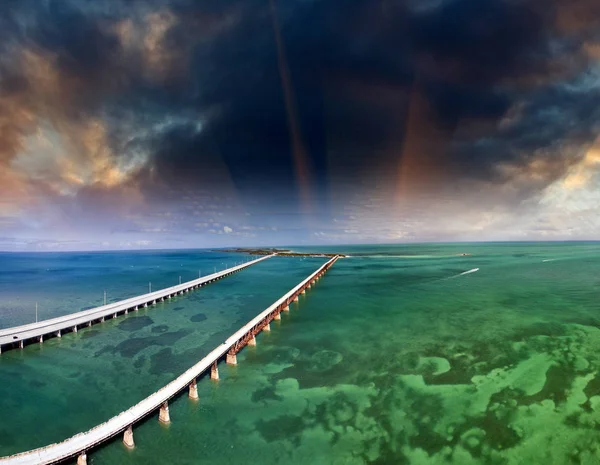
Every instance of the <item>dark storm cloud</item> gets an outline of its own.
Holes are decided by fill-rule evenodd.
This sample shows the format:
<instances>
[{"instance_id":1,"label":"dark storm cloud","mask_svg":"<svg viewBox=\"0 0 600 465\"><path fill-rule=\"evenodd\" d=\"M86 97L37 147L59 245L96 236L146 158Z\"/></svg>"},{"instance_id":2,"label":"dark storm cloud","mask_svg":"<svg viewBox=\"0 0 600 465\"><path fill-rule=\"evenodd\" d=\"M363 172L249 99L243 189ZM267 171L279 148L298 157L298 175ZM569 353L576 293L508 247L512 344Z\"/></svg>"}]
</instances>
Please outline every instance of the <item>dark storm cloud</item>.
<instances>
[{"instance_id":1,"label":"dark storm cloud","mask_svg":"<svg viewBox=\"0 0 600 465\"><path fill-rule=\"evenodd\" d=\"M483 173L504 157L511 161L527 152L552 143L563 134L552 131L556 123L542 111L531 111L536 123L527 122L528 112L491 152L472 156L477 144L464 151L453 150L453 133L459 124L489 121L488 132L492 132L514 103L523 98L533 98L533 107L542 106L554 79L568 77L585 67L585 60L577 57L558 67L555 62L569 51L579 53L577 36L562 37L554 20L555 8L546 2L523 2L462 0L442 3L438 8L415 13L403 2L330 1L324 2L276 2L301 135L317 180L327 179L326 154L329 150L345 150L350 163L391 165L393 161L373 155L392 139L402 141L411 93L417 87L432 108L432 125L441 128L449 139L436 158L442 163L450 156L462 172ZM201 132L179 128L163 140L155 160L157 165L185 175L202 167L202 155L217 150L240 185L253 176L288 184L293 182L289 127L272 24L267 2L226 2L227 8L243 10L239 24L212 43L194 49L190 79L195 82L193 100L197 108L214 110ZM586 113L582 109L572 108L566 97L558 103L568 113ZM460 139L461 147L474 143L481 133ZM189 163L180 162L184 152ZM509 151L502 150L502 144L511 146Z\"/></svg>"},{"instance_id":2,"label":"dark storm cloud","mask_svg":"<svg viewBox=\"0 0 600 465\"><path fill-rule=\"evenodd\" d=\"M458 168L454 175L490 177L497 163L527 160L536 149L549 147L563 140L585 141L599 116L591 101L560 86L559 82L571 81L588 64L580 49L598 20L594 2L576 1L571 8L558 1L461 0L441 1L428 8L415 8L413 2L385 0L275 1L300 134L318 192L328 180L327 155L333 151L343 152L349 166L396 166L401 151L384 149L403 146L412 96L417 91L430 110L427 114L442 141L433 157L437 164ZM296 185L289 122L269 0L106 2L9 0L0 6L2 48L12 57L25 48L54 56L62 85L58 93L68 118L78 119L85 115L101 115L108 127L108 138L117 156L124 152L149 152L150 159L137 178L144 191L154 189L158 178L164 185L209 183L210 168L217 160L227 167L233 183L245 193L259 182L275 191ZM2 92L26 94L28 84L9 60L2 59ZM526 102L523 110L507 130L497 130L507 113L519 102ZM127 34L141 30L141 48L128 51ZM576 121L584 128L570 130L563 121ZM151 42L157 30L162 31L158 42ZM36 111L36 103L26 102Z\"/></svg>"}]
</instances>

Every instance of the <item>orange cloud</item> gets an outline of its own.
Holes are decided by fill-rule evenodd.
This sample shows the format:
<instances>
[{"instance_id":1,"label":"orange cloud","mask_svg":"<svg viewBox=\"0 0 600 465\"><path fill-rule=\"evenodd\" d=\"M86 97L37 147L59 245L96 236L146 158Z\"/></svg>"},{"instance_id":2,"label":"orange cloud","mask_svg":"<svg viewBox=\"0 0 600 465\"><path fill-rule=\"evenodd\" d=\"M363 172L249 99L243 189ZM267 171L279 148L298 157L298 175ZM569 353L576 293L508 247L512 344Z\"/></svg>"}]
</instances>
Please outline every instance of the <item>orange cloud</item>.
<instances>
[{"instance_id":1,"label":"orange cloud","mask_svg":"<svg viewBox=\"0 0 600 465\"><path fill-rule=\"evenodd\" d=\"M586 187L600 170L600 147L597 143L588 150L582 160L569 171L563 179L562 185L565 189L572 190Z\"/></svg>"}]
</instances>

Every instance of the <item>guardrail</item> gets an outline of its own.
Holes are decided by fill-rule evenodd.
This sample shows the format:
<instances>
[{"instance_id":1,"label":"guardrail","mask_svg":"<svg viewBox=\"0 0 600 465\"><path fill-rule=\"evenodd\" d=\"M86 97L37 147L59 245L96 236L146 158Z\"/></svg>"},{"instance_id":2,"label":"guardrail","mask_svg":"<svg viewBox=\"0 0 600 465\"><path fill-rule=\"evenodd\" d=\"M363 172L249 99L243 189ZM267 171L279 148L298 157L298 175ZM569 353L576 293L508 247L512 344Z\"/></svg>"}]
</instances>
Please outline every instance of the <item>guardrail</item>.
<instances>
[{"instance_id":1,"label":"guardrail","mask_svg":"<svg viewBox=\"0 0 600 465\"><path fill-rule=\"evenodd\" d=\"M0 465L49 464L54 464L78 456L78 465L87 463L86 452L109 440L118 434L124 432L126 445L133 447L133 425L157 410L161 409L160 419L165 422L164 411L168 422L168 401L189 387L191 396L192 388L196 389L196 379L211 368L211 378L218 378L217 363L227 354L229 363L237 363L237 360L229 358L243 348L258 332L267 328L272 320L282 311L289 309L289 305L308 289L334 264L338 257L334 257L237 331L200 361L174 380L137 404L107 421L83 433L78 434L62 442L6 457L0 459Z\"/></svg>"},{"instance_id":2,"label":"guardrail","mask_svg":"<svg viewBox=\"0 0 600 465\"><path fill-rule=\"evenodd\" d=\"M18 347L22 348L27 341L43 342L44 337L51 336L61 337L63 332L70 331L76 332L79 326L90 326L95 323L102 322L107 318L115 318L121 314L125 314L170 298L176 295L180 295L230 275L275 255L273 254L196 279L181 284L109 304L75 313L38 322L0 330L0 355L3 348L8 349Z\"/></svg>"}]
</instances>

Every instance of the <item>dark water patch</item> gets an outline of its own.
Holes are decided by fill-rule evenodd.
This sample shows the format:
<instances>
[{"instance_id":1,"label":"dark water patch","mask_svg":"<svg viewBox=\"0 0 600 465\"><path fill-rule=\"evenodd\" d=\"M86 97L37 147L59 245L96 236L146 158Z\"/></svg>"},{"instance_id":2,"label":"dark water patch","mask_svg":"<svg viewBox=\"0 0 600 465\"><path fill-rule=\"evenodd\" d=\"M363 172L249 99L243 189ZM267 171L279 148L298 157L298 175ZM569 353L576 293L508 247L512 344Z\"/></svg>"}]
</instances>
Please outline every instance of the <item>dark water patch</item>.
<instances>
[{"instance_id":1,"label":"dark water patch","mask_svg":"<svg viewBox=\"0 0 600 465\"><path fill-rule=\"evenodd\" d=\"M190 319L191 322L201 322L206 320L207 318L207 316L203 313L199 313L190 317Z\"/></svg>"},{"instance_id":2,"label":"dark water patch","mask_svg":"<svg viewBox=\"0 0 600 465\"><path fill-rule=\"evenodd\" d=\"M288 346L271 346L266 350L260 351L255 354L254 359L257 362L261 364L275 363L280 364L286 364L293 363L300 356L300 350L294 347Z\"/></svg>"},{"instance_id":3,"label":"dark water patch","mask_svg":"<svg viewBox=\"0 0 600 465\"><path fill-rule=\"evenodd\" d=\"M502 451L512 448L518 445L522 440L521 436L513 429L509 422L511 418L505 417L499 417L497 413L488 409L484 417L480 419L471 419L475 425L481 428L485 433L485 443L495 450Z\"/></svg>"},{"instance_id":4,"label":"dark water patch","mask_svg":"<svg viewBox=\"0 0 600 465\"><path fill-rule=\"evenodd\" d=\"M95 356L97 357L101 356L106 353L119 354L124 357L132 358L147 347L153 345L152 338L132 338L124 341L120 343L115 347L106 347L96 353Z\"/></svg>"},{"instance_id":5,"label":"dark water patch","mask_svg":"<svg viewBox=\"0 0 600 465\"><path fill-rule=\"evenodd\" d=\"M564 323L576 324L584 326L588 326L598 328L600 328L600 318L592 316L575 316L565 315Z\"/></svg>"},{"instance_id":6,"label":"dark water patch","mask_svg":"<svg viewBox=\"0 0 600 465\"><path fill-rule=\"evenodd\" d=\"M574 412L566 416L564 423L564 424L572 428L579 428L583 426L585 426L581 424L581 412ZM588 426L589 428L589 423Z\"/></svg>"},{"instance_id":7,"label":"dark water patch","mask_svg":"<svg viewBox=\"0 0 600 465\"><path fill-rule=\"evenodd\" d=\"M379 454L377 458L371 459L364 455L363 456L364 462L370 465L388 465L392 464L397 465L411 465L410 461L402 451L398 449L397 445L405 443L401 435L396 435L395 439L385 441L379 444Z\"/></svg>"},{"instance_id":8,"label":"dark water patch","mask_svg":"<svg viewBox=\"0 0 600 465\"><path fill-rule=\"evenodd\" d=\"M327 350L324 350L317 352L311 356L307 370L317 372L322 372L328 370L342 361L343 357L341 353L335 351Z\"/></svg>"},{"instance_id":9,"label":"dark water patch","mask_svg":"<svg viewBox=\"0 0 600 465\"><path fill-rule=\"evenodd\" d=\"M39 380L37 379L35 379L30 382L30 384L31 386L37 389L44 387L48 384L47 383Z\"/></svg>"},{"instance_id":10,"label":"dark water patch","mask_svg":"<svg viewBox=\"0 0 600 465\"><path fill-rule=\"evenodd\" d=\"M83 339L86 339L94 337L100 334L100 331L95 329L90 329L92 330L83 331L81 335L82 340Z\"/></svg>"},{"instance_id":11,"label":"dark water patch","mask_svg":"<svg viewBox=\"0 0 600 465\"><path fill-rule=\"evenodd\" d=\"M167 347L162 349L150 357L150 366L149 373L156 375L160 375L165 373L180 374L184 369L186 361L189 361L189 357L184 354L175 354L170 347Z\"/></svg>"},{"instance_id":12,"label":"dark water patch","mask_svg":"<svg viewBox=\"0 0 600 465\"><path fill-rule=\"evenodd\" d=\"M369 446L368 442L365 443L365 450L371 450L375 448L379 450L379 455L374 459L368 458L365 453L365 463L371 464L382 465L394 464L401 465L408 465L412 462L401 452L401 447L408 443L407 434L405 430L398 431L393 425L389 415L385 414L404 408L396 397L396 379L388 376L383 378L383 384L387 387L379 390L379 394L371 399L371 404L362 412L366 417L374 419L377 423L386 433L384 438L377 438L371 441L376 443Z\"/></svg>"},{"instance_id":13,"label":"dark water patch","mask_svg":"<svg viewBox=\"0 0 600 465\"><path fill-rule=\"evenodd\" d=\"M275 387L271 385L254 391L251 397L251 401L258 403L266 403L267 400L283 401L283 397L276 394Z\"/></svg>"},{"instance_id":14,"label":"dark water patch","mask_svg":"<svg viewBox=\"0 0 600 465\"><path fill-rule=\"evenodd\" d=\"M447 436L442 436L436 433L437 419L440 413L444 408L440 398L430 395L424 395L413 390L408 389L406 393L406 401L410 407L407 411L407 415L419 433L409 438L409 444L413 447L421 448L431 455L439 453L446 446L454 448L460 442L462 446L468 450L473 457L478 458L483 455L482 450L489 448L501 451L512 448L519 444L523 438L510 426L517 408L513 398L520 393L508 388L493 395L489 405L483 416L465 418L465 420L455 424L451 433Z\"/></svg>"},{"instance_id":15,"label":"dark water patch","mask_svg":"<svg viewBox=\"0 0 600 465\"><path fill-rule=\"evenodd\" d=\"M120 322L116 327L121 330L130 332L137 331L145 327L153 324L155 322L149 317L145 315L141 316L127 318Z\"/></svg>"},{"instance_id":16,"label":"dark water patch","mask_svg":"<svg viewBox=\"0 0 600 465\"><path fill-rule=\"evenodd\" d=\"M434 375L433 373L425 371L423 377L426 384L435 385L470 385L472 377L477 374L478 371L475 366L476 360L472 354L477 354L474 356L483 356L484 360L489 360L488 348L481 345L483 347L448 347L440 346L425 351L425 357L438 357L445 358L450 363L450 369L444 373ZM412 361L414 362L414 353Z\"/></svg>"},{"instance_id":17,"label":"dark water patch","mask_svg":"<svg viewBox=\"0 0 600 465\"><path fill-rule=\"evenodd\" d=\"M148 347L155 346L171 346L179 340L192 332L192 330L184 329L176 331L163 333L158 336L130 338L120 343L114 347L107 347L96 353L96 356L100 356L104 353L118 354L123 357L128 358L133 358L140 352Z\"/></svg>"},{"instance_id":18,"label":"dark water patch","mask_svg":"<svg viewBox=\"0 0 600 465\"><path fill-rule=\"evenodd\" d=\"M348 364L340 363L331 366L324 371L316 371L312 369L315 366L311 360L296 360L293 365L284 369L279 373L273 375L272 379L276 381L288 378L293 378L297 379L301 389L305 389L326 386L333 386L337 384L351 382L356 372L346 365Z\"/></svg>"},{"instance_id":19,"label":"dark water patch","mask_svg":"<svg viewBox=\"0 0 600 465\"><path fill-rule=\"evenodd\" d=\"M179 311L184 310L184 307L180 306L173 308L173 311Z\"/></svg>"},{"instance_id":20,"label":"dark water patch","mask_svg":"<svg viewBox=\"0 0 600 465\"><path fill-rule=\"evenodd\" d=\"M452 444L452 442L435 432L434 432L432 428L426 424L422 423L417 423L416 427L417 427L418 434L414 435L409 438L409 445L414 448L419 448L425 450L429 455L437 454L444 447Z\"/></svg>"},{"instance_id":21,"label":"dark water patch","mask_svg":"<svg viewBox=\"0 0 600 465\"><path fill-rule=\"evenodd\" d=\"M354 403L350 401L347 395L341 392L337 392L319 407L323 407L321 410L317 409L317 418L324 426L328 424L331 425L331 418L334 418L334 425L353 426L356 422L358 411Z\"/></svg>"},{"instance_id":22,"label":"dark water patch","mask_svg":"<svg viewBox=\"0 0 600 465\"><path fill-rule=\"evenodd\" d=\"M264 440L268 442L282 441L287 440L291 442L295 445L300 445L301 435L306 426L303 419L301 417L288 415L284 415L271 420L260 420L255 423L255 427Z\"/></svg>"},{"instance_id":23,"label":"dark water patch","mask_svg":"<svg viewBox=\"0 0 600 465\"><path fill-rule=\"evenodd\" d=\"M136 368L141 368L144 364L146 360L146 356L145 355L141 355L134 361L133 366Z\"/></svg>"},{"instance_id":24,"label":"dark water patch","mask_svg":"<svg viewBox=\"0 0 600 465\"><path fill-rule=\"evenodd\" d=\"M450 343L437 345L424 350L424 356L445 358L449 362L451 369L444 373L436 374L428 372L423 373L426 384L465 384L470 385L472 377L476 375L485 375L496 368L503 368L516 363L529 357L528 351L517 352L509 341L497 341L491 340L487 342L476 341L470 344L456 344Z\"/></svg>"},{"instance_id":25,"label":"dark water patch","mask_svg":"<svg viewBox=\"0 0 600 465\"><path fill-rule=\"evenodd\" d=\"M0 435L2 438L2 446L8 450L13 450L15 445L17 444L16 439L17 434L22 434L22 431L17 431L10 427L9 426L9 422L5 422L6 428L5 428L0 425Z\"/></svg>"},{"instance_id":26,"label":"dark water patch","mask_svg":"<svg viewBox=\"0 0 600 465\"><path fill-rule=\"evenodd\" d=\"M151 329L151 332L157 334L157 333L159 334L167 332L169 329L170 328L166 325L157 325Z\"/></svg>"},{"instance_id":27,"label":"dark water patch","mask_svg":"<svg viewBox=\"0 0 600 465\"><path fill-rule=\"evenodd\" d=\"M498 304L509 309L517 309L522 302L522 298L521 298L517 296L507 296L507 297L500 299L499 298Z\"/></svg>"},{"instance_id":28,"label":"dark water patch","mask_svg":"<svg viewBox=\"0 0 600 465\"><path fill-rule=\"evenodd\" d=\"M541 391L531 396L525 396L518 400L520 405L530 405L548 399L553 400L556 405L566 402L568 395L576 376L575 371L572 366L563 363L551 366L546 373L546 381Z\"/></svg>"},{"instance_id":29,"label":"dark water patch","mask_svg":"<svg viewBox=\"0 0 600 465\"><path fill-rule=\"evenodd\" d=\"M584 389L585 394L588 399L594 396L600 395L600 374L596 374L594 378L590 380Z\"/></svg>"},{"instance_id":30,"label":"dark water patch","mask_svg":"<svg viewBox=\"0 0 600 465\"><path fill-rule=\"evenodd\" d=\"M584 389L584 394L586 395L587 399L585 403L582 406L585 411L590 413L593 412L590 399L591 397L600 395L600 374L596 374L594 378L589 381Z\"/></svg>"},{"instance_id":31,"label":"dark water patch","mask_svg":"<svg viewBox=\"0 0 600 465\"><path fill-rule=\"evenodd\" d=\"M179 340L193 332L191 329L182 329L172 332L167 332L162 334L155 338L156 342L156 345L165 346L171 346L175 344Z\"/></svg>"},{"instance_id":32,"label":"dark water patch","mask_svg":"<svg viewBox=\"0 0 600 465\"><path fill-rule=\"evenodd\" d=\"M554 337L565 336L567 333L567 328L561 323L543 322L541 323L537 323L517 329L513 332L511 339L515 341L521 341L536 336L549 336Z\"/></svg>"},{"instance_id":33,"label":"dark water patch","mask_svg":"<svg viewBox=\"0 0 600 465\"><path fill-rule=\"evenodd\" d=\"M438 453L443 447L449 444L449 441L435 432L435 428L437 424L438 413L444 410L443 402L440 397L432 395L423 395L412 389L404 387L404 392L406 397L406 401L410 407L407 411L407 415L417 429L418 434L411 436L408 441L412 448L421 448L431 455Z\"/></svg>"}]
</instances>

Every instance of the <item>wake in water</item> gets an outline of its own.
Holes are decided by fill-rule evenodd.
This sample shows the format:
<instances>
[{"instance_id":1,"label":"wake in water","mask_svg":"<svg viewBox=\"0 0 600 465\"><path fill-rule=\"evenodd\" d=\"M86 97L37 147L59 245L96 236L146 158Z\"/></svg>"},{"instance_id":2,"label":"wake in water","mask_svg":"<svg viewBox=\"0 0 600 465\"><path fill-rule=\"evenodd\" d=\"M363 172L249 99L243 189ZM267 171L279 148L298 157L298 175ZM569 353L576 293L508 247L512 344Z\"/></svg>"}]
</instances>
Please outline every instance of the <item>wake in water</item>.
<instances>
[{"instance_id":1,"label":"wake in water","mask_svg":"<svg viewBox=\"0 0 600 465\"><path fill-rule=\"evenodd\" d=\"M427 281L426 284L429 284L441 281L443 281L456 278L465 275L473 273L479 271L479 268L475 268L452 276L441 278L434 279L430 281Z\"/></svg>"},{"instance_id":2,"label":"wake in water","mask_svg":"<svg viewBox=\"0 0 600 465\"><path fill-rule=\"evenodd\" d=\"M450 277L447 279L450 279L465 275L479 271L479 268L475 268L458 274Z\"/></svg>"}]
</instances>

